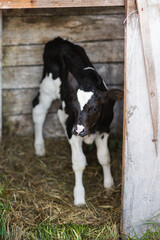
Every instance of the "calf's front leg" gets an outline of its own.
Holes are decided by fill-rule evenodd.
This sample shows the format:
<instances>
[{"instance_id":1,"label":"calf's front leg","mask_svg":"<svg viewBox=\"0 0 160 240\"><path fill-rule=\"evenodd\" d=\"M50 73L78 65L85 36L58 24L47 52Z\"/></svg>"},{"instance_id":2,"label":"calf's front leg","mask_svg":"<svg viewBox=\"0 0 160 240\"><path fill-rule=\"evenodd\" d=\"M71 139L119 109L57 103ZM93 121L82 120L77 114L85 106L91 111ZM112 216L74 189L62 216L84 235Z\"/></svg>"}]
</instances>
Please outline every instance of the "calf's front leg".
<instances>
[{"instance_id":1,"label":"calf's front leg","mask_svg":"<svg viewBox=\"0 0 160 240\"><path fill-rule=\"evenodd\" d=\"M113 178L111 174L110 163L110 156L108 146L108 140L109 134L105 133L101 133L103 134L98 134L95 141L97 148L97 157L100 164L102 165L104 177L104 186L107 190L108 189L114 186L114 183Z\"/></svg>"},{"instance_id":2,"label":"calf's front leg","mask_svg":"<svg viewBox=\"0 0 160 240\"><path fill-rule=\"evenodd\" d=\"M74 196L74 205L82 205L86 203L85 200L85 190L83 184L83 172L85 168L86 164L86 158L83 152L82 147L82 138L78 136L72 135L71 140L70 138L69 142L71 146L72 156L72 167L75 174L75 179Z\"/></svg>"}]
</instances>

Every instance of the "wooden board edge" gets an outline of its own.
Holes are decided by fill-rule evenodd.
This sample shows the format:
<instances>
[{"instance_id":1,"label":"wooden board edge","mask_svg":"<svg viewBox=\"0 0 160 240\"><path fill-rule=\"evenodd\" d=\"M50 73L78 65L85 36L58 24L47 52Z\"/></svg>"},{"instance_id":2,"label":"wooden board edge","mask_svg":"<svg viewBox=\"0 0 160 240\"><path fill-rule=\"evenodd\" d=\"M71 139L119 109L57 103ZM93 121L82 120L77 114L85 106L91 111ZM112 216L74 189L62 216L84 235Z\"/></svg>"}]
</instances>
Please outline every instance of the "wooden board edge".
<instances>
[{"instance_id":1,"label":"wooden board edge","mask_svg":"<svg viewBox=\"0 0 160 240\"><path fill-rule=\"evenodd\" d=\"M67 0L69 1L64 0L58 1L43 1L43 0L36 2L38 1L22 0L24 1L14 0L7 1L9 0L2 0L4 1L0 3L0 9L15 9L34 8L62 8L67 7L65 8L76 7L89 7L110 6L124 6L124 0L91 0L87 1L83 0L79 1Z\"/></svg>"},{"instance_id":2,"label":"wooden board edge","mask_svg":"<svg viewBox=\"0 0 160 240\"><path fill-rule=\"evenodd\" d=\"M153 135L153 141L155 145L156 156L158 157L158 144L157 140L158 134L158 94L156 82L155 68L152 50L151 40L151 36L149 27L149 23L147 5L147 1L145 0L136 0L138 11L140 27L141 36L143 53L144 59L145 68L147 85L148 91L148 95L150 107L150 112L152 121Z\"/></svg>"},{"instance_id":3,"label":"wooden board edge","mask_svg":"<svg viewBox=\"0 0 160 240\"><path fill-rule=\"evenodd\" d=\"M121 197L121 213L120 228L120 232L122 235L121 239L125 239L124 225L123 221L124 217L124 194L125 176L125 151L126 147L127 129L126 123L127 113L127 39L127 19L133 11L137 10L136 0L129 0L131 1L126 0L124 1L125 5L125 17L124 36L124 96L123 115L123 137L122 156L122 178Z\"/></svg>"}]
</instances>

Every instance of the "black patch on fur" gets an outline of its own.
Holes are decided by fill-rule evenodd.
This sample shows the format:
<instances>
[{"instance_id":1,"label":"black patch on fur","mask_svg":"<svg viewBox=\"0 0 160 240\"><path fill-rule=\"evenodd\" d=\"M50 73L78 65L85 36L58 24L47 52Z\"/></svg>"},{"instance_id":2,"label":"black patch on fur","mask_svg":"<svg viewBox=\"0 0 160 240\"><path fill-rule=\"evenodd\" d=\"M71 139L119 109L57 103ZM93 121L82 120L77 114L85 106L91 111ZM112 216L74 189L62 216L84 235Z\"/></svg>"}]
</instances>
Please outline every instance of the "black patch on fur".
<instances>
[{"instance_id":1,"label":"black patch on fur","mask_svg":"<svg viewBox=\"0 0 160 240\"><path fill-rule=\"evenodd\" d=\"M101 139L105 138L104 137L104 135L102 135Z\"/></svg>"},{"instance_id":2,"label":"black patch on fur","mask_svg":"<svg viewBox=\"0 0 160 240\"><path fill-rule=\"evenodd\" d=\"M37 105L39 104L39 97L40 93L38 93L36 97L34 99L32 103L33 108Z\"/></svg>"},{"instance_id":3,"label":"black patch on fur","mask_svg":"<svg viewBox=\"0 0 160 240\"><path fill-rule=\"evenodd\" d=\"M62 105L61 103L59 109L62 110L64 109L62 109Z\"/></svg>"}]
</instances>

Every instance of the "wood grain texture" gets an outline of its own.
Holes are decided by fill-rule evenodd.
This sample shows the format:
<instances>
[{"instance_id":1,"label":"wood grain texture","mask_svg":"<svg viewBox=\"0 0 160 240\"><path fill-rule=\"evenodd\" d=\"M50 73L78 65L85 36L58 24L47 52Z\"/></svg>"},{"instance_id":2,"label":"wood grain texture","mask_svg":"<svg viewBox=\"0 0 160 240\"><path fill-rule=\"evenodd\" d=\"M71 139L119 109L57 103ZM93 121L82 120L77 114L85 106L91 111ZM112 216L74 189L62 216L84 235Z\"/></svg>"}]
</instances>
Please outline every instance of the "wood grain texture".
<instances>
[{"instance_id":1,"label":"wood grain texture","mask_svg":"<svg viewBox=\"0 0 160 240\"><path fill-rule=\"evenodd\" d=\"M2 137L2 10L0 10L0 141Z\"/></svg>"},{"instance_id":2,"label":"wood grain texture","mask_svg":"<svg viewBox=\"0 0 160 240\"><path fill-rule=\"evenodd\" d=\"M31 135L34 133L32 117L30 113L29 115L19 115L5 116L3 117L4 125L4 131L6 128L8 132L9 131L13 134L17 135L21 135L25 136L27 135ZM57 114L51 113L47 115L46 120L44 124L44 136L47 137L64 137L65 135L63 130L58 120L58 118Z\"/></svg>"},{"instance_id":3,"label":"wood grain texture","mask_svg":"<svg viewBox=\"0 0 160 240\"><path fill-rule=\"evenodd\" d=\"M32 102L33 100L36 96L38 92L38 89L20 89L16 90L3 90L2 96L3 98L3 115L12 115L27 114L31 114L32 110ZM53 102L52 106L49 110L49 112L57 112L58 109L60 105L59 101L54 101L56 102Z\"/></svg>"},{"instance_id":4,"label":"wood grain texture","mask_svg":"<svg viewBox=\"0 0 160 240\"><path fill-rule=\"evenodd\" d=\"M160 222L159 210L160 206L159 204L160 188L160 163L159 158L156 157L155 148L153 140L152 121L150 111L147 86L145 67L141 37L137 12L133 12L128 18L126 24L126 47L125 64L127 64L125 77L126 99L124 103L125 115L125 126L124 130L125 140L123 162L123 188L122 195L123 193L122 224L122 230L124 234L133 236L136 232L139 238L150 226L145 224L146 221L151 219L156 222ZM157 2L158 1L153 0L147 1L148 5L149 26L151 34L151 39L153 59L155 67L156 81L158 88L158 96L160 96L159 78L160 74L160 61L159 57L160 53L160 49L159 45L160 39L160 29L159 12ZM134 1L128 1L131 12L134 10ZM160 137L158 133L158 142ZM131 7L131 2L132 4L132 10Z\"/></svg>"},{"instance_id":5,"label":"wood grain texture","mask_svg":"<svg viewBox=\"0 0 160 240\"><path fill-rule=\"evenodd\" d=\"M8 9L10 10L4 9L3 12L3 16L17 17L18 16L24 17L29 16L50 16L57 15L55 16L61 15L59 16L76 15L103 15L120 14L124 14L124 7L84 7L77 7L79 8L73 7L75 8L52 8L34 9Z\"/></svg>"},{"instance_id":6,"label":"wood grain texture","mask_svg":"<svg viewBox=\"0 0 160 240\"><path fill-rule=\"evenodd\" d=\"M4 127L4 131L6 129L14 134L21 135L29 135L33 134L33 123L31 114L23 115L19 114L21 115L17 115L3 116ZM56 113L49 113L46 118L46 120L44 126L44 136L47 137L64 137L65 135L63 130L59 122L58 117ZM113 134L120 135L121 137L122 127L122 123L123 119L122 116L123 106L122 102L118 102L117 104L116 102L114 113L115 111L115 116L111 126L111 133Z\"/></svg>"},{"instance_id":7,"label":"wood grain texture","mask_svg":"<svg viewBox=\"0 0 160 240\"><path fill-rule=\"evenodd\" d=\"M24 67L26 66L22 67L11 67L3 68L2 77L3 81L2 82L2 89L19 89L24 88L22 89L31 88L35 88L39 87L39 84L41 79L43 68L42 66L32 66ZM123 70L124 66L123 63L105 63L101 64L94 64L94 66L101 76L108 86L109 85L123 85Z\"/></svg>"},{"instance_id":8,"label":"wood grain texture","mask_svg":"<svg viewBox=\"0 0 160 240\"><path fill-rule=\"evenodd\" d=\"M129 65L128 58L128 38L130 43L131 39L130 33L128 30L128 21L131 21L127 19L130 17L131 13L136 11L137 9L136 3L135 0L129 0L131 1L125 0L125 14L124 33L124 77L124 96L123 103L124 101L123 114L123 136L122 155L122 178L121 197L121 215L120 228L120 232L125 234L126 230L126 227L124 221L125 213L126 211L124 203L125 194L124 196L125 186L125 180L126 162L126 152L127 134L127 77L128 63Z\"/></svg>"},{"instance_id":9,"label":"wood grain texture","mask_svg":"<svg viewBox=\"0 0 160 240\"><path fill-rule=\"evenodd\" d=\"M148 93L150 105L151 116L152 120L153 132L153 136L155 147L156 154L158 154L158 144L157 140L158 128L158 99L156 81L154 62L152 51L151 38L149 26L148 13L147 4L146 0L140 0L142 1L137 0L138 11L139 15L140 26L142 41L143 50L145 66L146 73L146 77L148 88Z\"/></svg>"},{"instance_id":10,"label":"wood grain texture","mask_svg":"<svg viewBox=\"0 0 160 240\"><path fill-rule=\"evenodd\" d=\"M42 45L26 45L24 46L4 46L3 49L3 60L2 62L3 66L18 66L39 65L43 64L42 59L43 52L44 46ZM110 62L123 62L123 40L112 40L114 41L95 42L79 43L86 51L91 61L91 62L95 63Z\"/></svg>"},{"instance_id":11,"label":"wood grain texture","mask_svg":"<svg viewBox=\"0 0 160 240\"><path fill-rule=\"evenodd\" d=\"M4 1L0 2L0 8L3 9L22 8L50 8L69 7L80 7L105 6L124 6L124 0L83 0L59 0L61 1L53 0L47 0L49 1L43 0L31 0L33 1L27 0L20 0L22 1L17 0L13 0L7 1L9 0L2 0Z\"/></svg>"},{"instance_id":12,"label":"wood grain texture","mask_svg":"<svg viewBox=\"0 0 160 240\"><path fill-rule=\"evenodd\" d=\"M82 42L93 41L102 40L100 41L115 39L123 39L123 25L124 15L97 15L63 16L53 16L36 16L8 17L4 17L3 30L3 45L13 45L44 44L54 38L60 36L65 39L75 42Z\"/></svg>"}]
</instances>

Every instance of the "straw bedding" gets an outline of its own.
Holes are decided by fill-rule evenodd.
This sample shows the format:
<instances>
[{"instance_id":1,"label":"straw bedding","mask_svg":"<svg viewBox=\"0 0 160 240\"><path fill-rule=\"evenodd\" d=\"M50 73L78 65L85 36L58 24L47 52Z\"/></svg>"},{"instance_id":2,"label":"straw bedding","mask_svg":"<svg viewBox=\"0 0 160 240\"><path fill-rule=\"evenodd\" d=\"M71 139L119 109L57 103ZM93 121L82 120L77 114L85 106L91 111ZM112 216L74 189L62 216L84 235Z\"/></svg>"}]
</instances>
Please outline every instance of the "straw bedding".
<instances>
[{"instance_id":1,"label":"straw bedding","mask_svg":"<svg viewBox=\"0 0 160 240\"><path fill-rule=\"evenodd\" d=\"M48 223L63 224L67 223L84 224L91 224L95 226L111 223L118 224L120 219L120 197L121 175L121 143L115 139L110 140L110 145L112 161L112 170L115 181L115 187L108 193L103 187L103 176L102 169L97 160L96 155L96 149L94 145L89 146L84 146L84 150L87 157L88 165L84 173L84 184L86 191L86 199L87 205L82 207L77 207L73 206L73 198L74 176L72 169L70 147L66 139L46 139L46 147L47 153L45 157L37 157L34 152L33 145L33 137L5 136L0 151L0 181L3 186L2 194L0 196L0 200L5 204L9 201L10 207L6 214L7 223L10 228L19 227L24 229L30 226L36 226L41 223Z\"/></svg>"}]
</instances>

